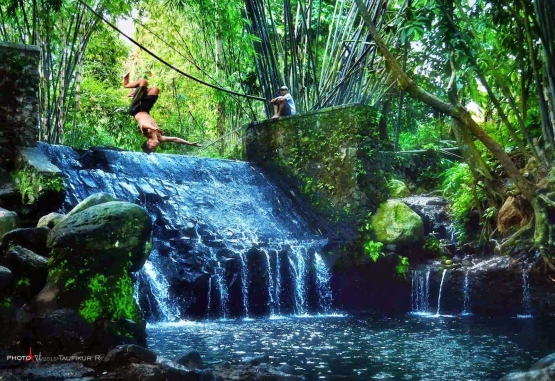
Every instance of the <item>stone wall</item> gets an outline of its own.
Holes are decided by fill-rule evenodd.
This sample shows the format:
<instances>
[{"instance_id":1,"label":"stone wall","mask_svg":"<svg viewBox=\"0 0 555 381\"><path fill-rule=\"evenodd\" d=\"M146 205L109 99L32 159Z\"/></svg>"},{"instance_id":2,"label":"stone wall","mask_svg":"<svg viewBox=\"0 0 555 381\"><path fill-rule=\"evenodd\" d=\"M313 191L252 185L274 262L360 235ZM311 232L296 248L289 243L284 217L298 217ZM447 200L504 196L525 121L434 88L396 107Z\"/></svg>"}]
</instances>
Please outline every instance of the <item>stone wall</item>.
<instances>
[{"instance_id":1,"label":"stone wall","mask_svg":"<svg viewBox=\"0 0 555 381\"><path fill-rule=\"evenodd\" d=\"M378 121L379 115L376 110L368 106L355 104L330 108L300 115L253 123L247 126L244 135L246 160L254 162L263 167L270 176L282 186L308 216L327 237L352 240L357 237L358 228L363 222L369 212L373 212L388 195L384 166L379 151L382 145L379 140Z\"/></svg>"},{"instance_id":2,"label":"stone wall","mask_svg":"<svg viewBox=\"0 0 555 381\"><path fill-rule=\"evenodd\" d=\"M40 52L38 47L34 46L0 42L0 147L0 167L11 169L14 165L13 160L17 155L16 146L30 147L35 146L38 138L38 109L39 105L38 94L40 77L38 69Z\"/></svg>"}]
</instances>

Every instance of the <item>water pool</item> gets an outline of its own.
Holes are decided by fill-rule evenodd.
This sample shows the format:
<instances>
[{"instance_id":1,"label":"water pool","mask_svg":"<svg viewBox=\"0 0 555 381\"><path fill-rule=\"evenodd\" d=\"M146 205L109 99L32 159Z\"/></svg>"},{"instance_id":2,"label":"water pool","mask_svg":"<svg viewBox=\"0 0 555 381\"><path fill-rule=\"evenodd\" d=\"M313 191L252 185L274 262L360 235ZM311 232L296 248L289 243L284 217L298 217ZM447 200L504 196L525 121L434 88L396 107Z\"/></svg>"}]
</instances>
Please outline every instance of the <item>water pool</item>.
<instances>
[{"instance_id":1,"label":"water pool","mask_svg":"<svg viewBox=\"0 0 555 381\"><path fill-rule=\"evenodd\" d=\"M497 380L509 372L526 369L539 358L555 351L555 318L536 319L460 317L403 315L398 317L356 316L290 317L264 319L166 323L148 325L148 346L163 357L172 358L188 347L198 350L206 363L239 360L245 357L262 354L268 354L273 365L287 363L296 367L298 373L310 380Z\"/></svg>"}]
</instances>

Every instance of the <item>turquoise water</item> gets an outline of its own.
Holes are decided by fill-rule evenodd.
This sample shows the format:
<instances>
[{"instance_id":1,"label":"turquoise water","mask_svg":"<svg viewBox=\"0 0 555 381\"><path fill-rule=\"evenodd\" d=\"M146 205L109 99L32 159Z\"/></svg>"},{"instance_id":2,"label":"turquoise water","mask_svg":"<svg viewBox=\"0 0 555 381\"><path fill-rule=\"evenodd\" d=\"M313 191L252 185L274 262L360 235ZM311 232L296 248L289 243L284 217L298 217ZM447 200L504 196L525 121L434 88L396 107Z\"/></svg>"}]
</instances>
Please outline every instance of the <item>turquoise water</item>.
<instances>
[{"instance_id":1,"label":"turquoise water","mask_svg":"<svg viewBox=\"0 0 555 381\"><path fill-rule=\"evenodd\" d=\"M287 363L296 367L298 374L304 375L309 380L497 380L509 372L526 369L534 362L545 355L555 351L555 318L537 319L459 317L406 315L397 317L358 317L354 316L292 317L272 319L238 320L150 324L147 329L149 347L164 357L172 358L188 347L194 348L200 352L205 363L240 360L245 357L261 354L268 354L273 365Z\"/></svg>"}]
</instances>

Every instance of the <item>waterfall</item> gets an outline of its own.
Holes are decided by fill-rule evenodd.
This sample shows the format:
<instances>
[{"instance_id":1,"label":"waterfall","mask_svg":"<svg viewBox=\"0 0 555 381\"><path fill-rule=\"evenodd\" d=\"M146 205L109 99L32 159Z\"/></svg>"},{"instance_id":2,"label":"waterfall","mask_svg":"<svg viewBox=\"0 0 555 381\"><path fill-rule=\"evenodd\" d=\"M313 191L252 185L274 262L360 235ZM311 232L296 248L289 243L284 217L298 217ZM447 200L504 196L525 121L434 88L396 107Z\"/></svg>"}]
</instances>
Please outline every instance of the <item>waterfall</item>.
<instances>
[{"instance_id":1,"label":"waterfall","mask_svg":"<svg viewBox=\"0 0 555 381\"><path fill-rule=\"evenodd\" d=\"M316 283L319 300L320 308L323 312L327 314L331 312L332 294L330 283L331 276L329 271L327 267L319 253L315 253L315 261L316 279Z\"/></svg>"},{"instance_id":2,"label":"waterfall","mask_svg":"<svg viewBox=\"0 0 555 381\"><path fill-rule=\"evenodd\" d=\"M464 284L463 289L463 308L462 315L471 315L470 305L469 286L469 271L467 270L465 274Z\"/></svg>"},{"instance_id":3,"label":"waterfall","mask_svg":"<svg viewBox=\"0 0 555 381\"><path fill-rule=\"evenodd\" d=\"M414 270L411 272L412 276L412 282L411 304L413 313L427 313L429 310L429 287L430 269L427 269L425 272L421 270Z\"/></svg>"},{"instance_id":4,"label":"waterfall","mask_svg":"<svg viewBox=\"0 0 555 381\"><path fill-rule=\"evenodd\" d=\"M180 316L179 309L171 302L168 291L169 285L166 280L165 277L158 273L150 260L144 264L143 270L147 276L150 287L159 309L163 316L165 321L173 321L178 320Z\"/></svg>"},{"instance_id":5,"label":"waterfall","mask_svg":"<svg viewBox=\"0 0 555 381\"><path fill-rule=\"evenodd\" d=\"M278 316L281 312L281 271L280 252L276 250L276 260L275 281L275 293L276 297L275 300Z\"/></svg>"},{"instance_id":6,"label":"waterfall","mask_svg":"<svg viewBox=\"0 0 555 381\"><path fill-rule=\"evenodd\" d=\"M296 310L296 315L304 315L307 313L306 302L306 270L304 254L304 247L292 246L291 251L294 257L289 257L290 268L294 279L295 290L294 294L295 298Z\"/></svg>"},{"instance_id":7,"label":"waterfall","mask_svg":"<svg viewBox=\"0 0 555 381\"><path fill-rule=\"evenodd\" d=\"M522 300L522 305L524 314L517 316L520 318L528 318L533 317L532 311L531 300L530 286L529 281L529 275L530 269L523 265L522 272L523 293Z\"/></svg>"},{"instance_id":8,"label":"waterfall","mask_svg":"<svg viewBox=\"0 0 555 381\"><path fill-rule=\"evenodd\" d=\"M245 253L240 253L239 255L241 262L241 276L242 296L244 313L246 318L250 317L249 316L248 303L249 305L248 296L248 281L247 277L248 275L247 264L245 258Z\"/></svg>"},{"instance_id":9,"label":"waterfall","mask_svg":"<svg viewBox=\"0 0 555 381\"><path fill-rule=\"evenodd\" d=\"M267 289L268 287L269 300L270 316L276 315L275 314L275 305L274 296L275 292L274 288L274 284L272 276L273 274L270 260L270 256L267 250L262 250L265 255L266 259L267 277L266 276Z\"/></svg>"},{"instance_id":10,"label":"waterfall","mask_svg":"<svg viewBox=\"0 0 555 381\"><path fill-rule=\"evenodd\" d=\"M95 193L104 192L119 200L137 204L145 208L153 221L152 242L152 254L140 276L135 277L139 305L148 321L157 319L170 320L179 319L182 313L202 317L218 315L225 318L267 313L259 306L268 305L270 313L281 314L290 308L297 314L305 314L309 309L308 289L312 290L312 284L308 284L307 253L320 250L328 242L298 214L292 201L278 188L268 180L262 171L249 163L244 162L161 154L147 155L140 153L100 149L76 151L68 147L39 143L39 147L52 163L63 172L67 191L62 211L66 213L82 200ZM265 252L268 274L261 274L248 267L257 261L250 261L251 249ZM247 286L252 283L259 284L266 281L269 293L248 293ZM275 269L270 260L275 250L276 254ZM219 295L219 309L216 314L216 300ZM268 279L249 278L263 275ZM294 306L285 303L292 299Z\"/></svg>"},{"instance_id":11,"label":"waterfall","mask_svg":"<svg viewBox=\"0 0 555 381\"><path fill-rule=\"evenodd\" d=\"M439 316L440 314L441 297L443 285L445 277L447 271L448 270L444 269L442 275L442 277L439 290L438 298L438 302L436 316Z\"/></svg>"}]
</instances>

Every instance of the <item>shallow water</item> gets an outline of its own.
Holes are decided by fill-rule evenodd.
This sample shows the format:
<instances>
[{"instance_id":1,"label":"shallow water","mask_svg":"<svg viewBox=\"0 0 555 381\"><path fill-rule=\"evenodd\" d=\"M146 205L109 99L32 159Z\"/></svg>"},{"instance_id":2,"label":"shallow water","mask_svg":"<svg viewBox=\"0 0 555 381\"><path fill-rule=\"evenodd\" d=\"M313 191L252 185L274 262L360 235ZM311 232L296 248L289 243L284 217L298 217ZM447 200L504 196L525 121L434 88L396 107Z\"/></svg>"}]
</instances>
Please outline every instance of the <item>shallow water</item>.
<instances>
[{"instance_id":1,"label":"shallow water","mask_svg":"<svg viewBox=\"0 0 555 381\"><path fill-rule=\"evenodd\" d=\"M296 367L298 373L306 376L308 380L497 380L509 372L527 369L533 362L555 350L555 318L543 319L496 319L490 318L405 315L398 317L360 317L356 316L292 317L273 319L238 320L170 323L148 325L148 346L163 357L172 358L187 348L194 348L200 352L205 363L240 360L245 357L261 354L268 354L273 365L288 363Z\"/></svg>"}]
</instances>

